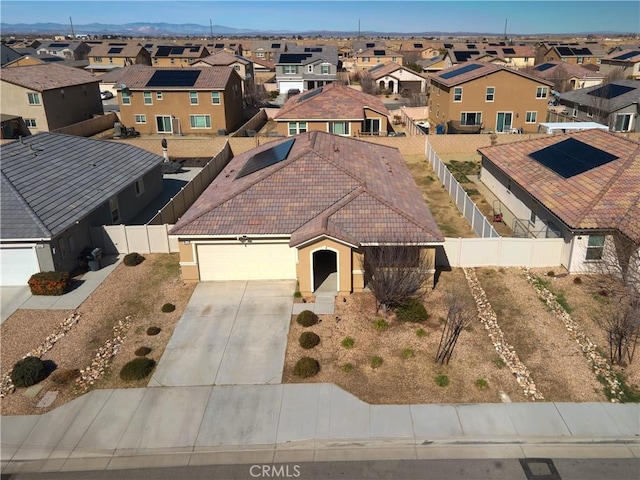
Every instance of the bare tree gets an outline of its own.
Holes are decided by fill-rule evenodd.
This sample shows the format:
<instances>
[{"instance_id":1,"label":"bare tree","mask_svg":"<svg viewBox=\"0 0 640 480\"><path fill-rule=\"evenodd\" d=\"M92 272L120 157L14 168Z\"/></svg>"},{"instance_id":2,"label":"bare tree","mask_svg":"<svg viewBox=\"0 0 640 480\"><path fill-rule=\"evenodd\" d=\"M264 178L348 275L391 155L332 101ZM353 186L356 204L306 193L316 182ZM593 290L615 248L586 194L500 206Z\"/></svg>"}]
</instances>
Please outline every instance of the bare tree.
<instances>
[{"instance_id":1,"label":"bare tree","mask_svg":"<svg viewBox=\"0 0 640 480\"><path fill-rule=\"evenodd\" d=\"M360 84L363 92L368 94L375 95L377 92L377 88L375 82L368 71L364 71L360 73Z\"/></svg>"},{"instance_id":2,"label":"bare tree","mask_svg":"<svg viewBox=\"0 0 640 480\"><path fill-rule=\"evenodd\" d=\"M426 249L413 245L393 245L374 247L367 247L364 251L364 256L361 265L365 278L366 283L376 299L376 312L381 309L385 312L400 305L410 298L415 298L425 294L428 282L433 278L433 261Z\"/></svg>"},{"instance_id":3,"label":"bare tree","mask_svg":"<svg viewBox=\"0 0 640 480\"><path fill-rule=\"evenodd\" d=\"M435 361L441 364L448 364L450 360L459 337L463 330L471 324L477 317L477 311L475 305L457 288L453 288L446 293L445 298L446 302L449 306L441 337L437 351Z\"/></svg>"},{"instance_id":4,"label":"bare tree","mask_svg":"<svg viewBox=\"0 0 640 480\"><path fill-rule=\"evenodd\" d=\"M620 67L619 68L615 68L608 72L605 76L604 82L603 83L607 84L616 81L624 79L624 68Z\"/></svg>"}]
</instances>

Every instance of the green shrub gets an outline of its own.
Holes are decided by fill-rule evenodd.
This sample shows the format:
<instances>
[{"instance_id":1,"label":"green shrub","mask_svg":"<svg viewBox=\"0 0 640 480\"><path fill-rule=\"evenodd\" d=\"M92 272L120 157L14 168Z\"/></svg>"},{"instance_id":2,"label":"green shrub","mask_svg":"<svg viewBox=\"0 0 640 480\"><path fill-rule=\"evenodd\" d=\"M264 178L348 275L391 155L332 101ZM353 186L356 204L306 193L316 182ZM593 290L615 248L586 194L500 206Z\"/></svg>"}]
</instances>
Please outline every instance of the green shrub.
<instances>
[{"instance_id":1,"label":"green shrub","mask_svg":"<svg viewBox=\"0 0 640 480\"><path fill-rule=\"evenodd\" d=\"M442 374L438 374L435 378L435 382L437 385L441 387L445 387L449 385L449 379L447 375Z\"/></svg>"},{"instance_id":2,"label":"green shrub","mask_svg":"<svg viewBox=\"0 0 640 480\"><path fill-rule=\"evenodd\" d=\"M355 344L355 340L351 337L345 337L341 342L341 346L347 349L349 349L353 348Z\"/></svg>"},{"instance_id":3,"label":"green shrub","mask_svg":"<svg viewBox=\"0 0 640 480\"><path fill-rule=\"evenodd\" d=\"M556 276L555 275L555 272L552 270L551 270L547 272L547 276L552 277Z\"/></svg>"},{"instance_id":4,"label":"green shrub","mask_svg":"<svg viewBox=\"0 0 640 480\"><path fill-rule=\"evenodd\" d=\"M57 370L52 373L50 379L55 383L59 385L66 385L75 380L75 379L80 377L80 371L77 369L66 369L62 370Z\"/></svg>"},{"instance_id":5,"label":"green shrub","mask_svg":"<svg viewBox=\"0 0 640 480\"><path fill-rule=\"evenodd\" d=\"M498 358L494 360L494 363L497 368L504 368L506 365L505 361L501 358Z\"/></svg>"},{"instance_id":6,"label":"green shrub","mask_svg":"<svg viewBox=\"0 0 640 480\"><path fill-rule=\"evenodd\" d=\"M138 265L146 259L141 255L138 253L134 252L128 254L124 256L123 263L127 266L134 266Z\"/></svg>"},{"instance_id":7,"label":"green shrub","mask_svg":"<svg viewBox=\"0 0 640 480\"><path fill-rule=\"evenodd\" d=\"M152 326L148 328L146 332L148 336L154 336L160 333L161 331L162 330L158 327L156 326Z\"/></svg>"},{"instance_id":8,"label":"green shrub","mask_svg":"<svg viewBox=\"0 0 640 480\"><path fill-rule=\"evenodd\" d=\"M371 359L370 363L372 368L379 368L384 362L383 358L379 356L372 356Z\"/></svg>"},{"instance_id":9,"label":"green shrub","mask_svg":"<svg viewBox=\"0 0 640 480\"><path fill-rule=\"evenodd\" d=\"M319 317L313 312L309 310L304 310L298 315L296 319L297 323L304 327L310 327L318 323Z\"/></svg>"},{"instance_id":10,"label":"green shrub","mask_svg":"<svg viewBox=\"0 0 640 480\"><path fill-rule=\"evenodd\" d=\"M301 299L303 297L301 292L300 291L296 291L295 293L294 291L294 298L299 299Z\"/></svg>"},{"instance_id":11,"label":"green shrub","mask_svg":"<svg viewBox=\"0 0 640 480\"><path fill-rule=\"evenodd\" d=\"M127 381L140 380L148 376L152 371L156 362L152 359L145 357L139 357L130 361L123 366L120 372L120 379Z\"/></svg>"},{"instance_id":12,"label":"green shrub","mask_svg":"<svg viewBox=\"0 0 640 480\"><path fill-rule=\"evenodd\" d=\"M415 355L415 353L413 349L409 348L406 348L402 350L402 357L405 359L413 358Z\"/></svg>"},{"instance_id":13,"label":"green shrub","mask_svg":"<svg viewBox=\"0 0 640 480\"><path fill-rule=\"evenodd\" d=\"M480 378L475 381L476 388L477 387L480 389L486 389L490 386L488 386L488 382L484 379Z\"/></svg>"},{"instance_id":14,"label":"green shrub","mask_svg":"<svg viewBox=\"0 0 640 480\"><path fill-rule=\"evenodd\" d=\"M161 311L165 313L169 313L175 311L175 305L171 303L166 303L161 307Z\"/></svg>"},{"instance_id":15,"label":"green shrub","mask_svg":"<svg viewBox=\"0 0 640 480\"><path fill-rule=\"evenodd\" d=\"M416 331L416 335L421 338L427 335L427 332L422 328L418 328Z\"/></svg>"},{"instance_id":16,"label":"green shrub","mask_svg":"<svg viewBox=\"0 0 640 480\"><path fill-rule=\"evenodd\" d=\"M317 360L309 357L302 357L296 364L294 368L294 374L302 378L308 378L316 375L320 370L320 366Z\"/></svg>"},{"instance_id":17,"label":"green shrub","mask_svg":"<svg viewBox=\"0 0 640 480\"><path fill-rule=\"evenodd\" d=\"M68 291L71 285L71 280L69 272L58 272L51 271L47 272L42 272L32 275L28 281L28 284L33 295L44 295L53 296L62 295Z\"/></svg>"},{"instance_id":18,"label":"green shrub","mask_svg":"<svg viewBox=\"0 0 640 480\"><path fill-rule=\"evenodd\" d=\"M39 357L28 356L18 361L14 366L10 376L13 383L16 387L29 387L38 383L46 378L47 374L44 362Z\"/></svg>"},{"instance_id":19,"label":"green shrub","mask_svg":"<svg viewBox=\"0 0 640 480\"><path fill-rule=\"evenodd\" d=\"M140 357L148 355L151 351L151 348L144 346L143 346L136 349L135 354L135 355Z\"/></svg>"},{"instance_id":20,"label":"green shrub","mask_svg":"<svg viewBox=\"0 0 640 480\"><path fill-rule=\"evenodd\" d=\"M573 279L573 283L577 285L583 284L582 283L581 277L578 276Z\"/></svg>"},{"instance_id":21,"label":"green shrub","mask_svg":"<svg viewBox=\"0 0 640 480\"><path fill-rule=\"evenodd\" d=\"M306 349L310 349L316 347L320 342L320 337L316 334L312 332L306 331L301 334L299 338L299 343L302 348Z\"/></svg>"},{"instance_id":22,"label":"green shrub","mask_svg":"<svg viewBox=\"0 0 640 480\"><path fill-rule=\"evenodd\" d=\"M348 373L352 371L353 369L353 365L350 363L346 363L342 366L342 370L346 373Z\"/></svg>"},{"instance_id":23,"label":"green shrub","mask_svg":"<svg viewBox=\"0 0 640 480\"><path fill-rule=\"evenodd\" d=\"M427 320L429 316L422 302L414 298L410 298L403 303L396 309L396 314L399 321L406 322L419 323Z\"/></svg>"},{"instance_id":24,"label":"green shrub","mask_svg":"<svg viewBox=\"0 0 640 480\"><path fill-rule=\"evenodd\" d=\"M388 322L384 319L380 318L381 319L377 319L373 322L373 326L376 330L381 332L387 330L389 326Z\"/></svg>"}]
</instances>

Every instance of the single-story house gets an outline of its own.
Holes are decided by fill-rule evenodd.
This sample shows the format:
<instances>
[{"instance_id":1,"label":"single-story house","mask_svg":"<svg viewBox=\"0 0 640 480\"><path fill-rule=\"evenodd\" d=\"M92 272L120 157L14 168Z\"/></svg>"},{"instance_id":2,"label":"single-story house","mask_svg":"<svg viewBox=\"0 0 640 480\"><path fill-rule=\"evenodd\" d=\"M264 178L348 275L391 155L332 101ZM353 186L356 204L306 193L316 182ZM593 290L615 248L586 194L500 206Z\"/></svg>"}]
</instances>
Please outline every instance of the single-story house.
<instances>
[{"instance_id":1,"label":"single-story house","mask_svg":"<svg viewBox=\"0 0 640 480\"><path fill-rule=\"evenodd\" d=\"M498 146L479 148L482 159L481 180L518 219L513 230L535 238L562 238L564 242L561 255L561 263L570 272L587 272L597 269L605 250L613 247L613 233L618 233L640 246L640 143L600 129L593 129L562 135L555 135Z\"/></svg>"},{"instance_id":2,"label":"single-story house","mask_svg":"<svg viewBox=\"0 0 640 480\"><path fill-rule=\"evenodd\" d=\"M25 285L32 274L42 271L71 271L78 267L78 257L84 248L91 245L90 226L120 224L128 222L162 192L162 157L130 145L75 136L44 132L3 144L0 180L0 285Z\"/></svg>"},{"instance_id":3,"label":"single-story house","mask_svg":"<svg viewBox=\"0 0 640 480\"><path fill-rule=\"evenodd\" d=\"M422 249L425 254L435 258L435 247L443 244L444 239L408 169L398 149L350 138L314 131L270 142L234 157L170 231L169 235L178 239L183 280L189 282L216 280L279 279L297 279L301 293L311 293L327 280L331 288L342 294L360 291L366 286L361 261L369 248L400 244Z\"/></svg>"},{"instance_id":4,"label":"single-story house","mask_svg":"<svg viewBox=\"0 0 640 480\"><path fill-rule=\"evenodd\" d=\"M383 65L374 67L368 71L380 90L389 90L393 93L401 93L405 92L416 93L425 93L427 90L427 85L428 81L427 77L420 74L412 70L392 62Z\"/></svg>"}]
</instances>

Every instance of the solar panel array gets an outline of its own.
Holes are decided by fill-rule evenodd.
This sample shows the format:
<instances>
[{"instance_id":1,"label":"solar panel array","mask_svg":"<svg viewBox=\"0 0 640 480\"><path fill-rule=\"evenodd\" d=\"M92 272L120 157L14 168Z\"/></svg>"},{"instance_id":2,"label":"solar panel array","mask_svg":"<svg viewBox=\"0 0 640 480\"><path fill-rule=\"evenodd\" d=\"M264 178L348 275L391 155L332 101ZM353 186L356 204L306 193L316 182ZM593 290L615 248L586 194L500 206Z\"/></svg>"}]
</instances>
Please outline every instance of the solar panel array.
<instances>
[{"instance_id":1,"label":"solar panel array","mask_svg":"<svg viewBox=\"0 0 640 480\"><path fill-rule=\"evenodd\" d=\"M254 155L249 159L238 173L236 179L241 178L278 163L286 159L295 141L296 140L292 138L277 145Z\"/></svg>"},{"instance_id":2,"label":"solar panel array","mask_svg":"<svg viewBox=\"0 0 640 480\"><path fill-rule=\"evenodd\" d=\"M299 103L310 98L312 98L321 93L322 93L323 89L322 87L319 87L301 96L297 99L296 103Z\"/></svg>"},{"instance_id":3,"label":"solar panel array","mask_svg":"<svg viewBox=\"0 0 640 480\"><path fill-rule=\"evenodd\" d=\"M477 48L476 44L468 44L466 45L467 49L477 49Z\"/></svg>"},{"instance_id":4,"label":"solar panel array","mask_svg":"<svg viewBox=\"0 0 640 480\"><path fill-rule=\"evenodd\" d=\"M384 56L386 54L385 50L374 50L373 54L375 55L379 55Z\"/></svg>"},{"instance_id":5,"label":"solar panel array","mask_svg":"<svg viewBox=\"0 0 640 480\"><path fill-rule=\"evenodd\" d=\"M624 60L640 55L640 51L632 51L612 58L615 60Z\"/></svg>"},{"instance_id":6,"label":"solar panel array","mask_svg":"<svg viewBox=\"0 0 640 480\"><path fill-rule=\"evenodd\" d=\"M446 79L454 78L455 77L483 67L483 65L477 64L469 64L449 72L440 75L441 78Z\"/></svg>"},{"instance_id":7,"label":"solar panel array","mask_svg":"<svg viewBox=\"0 0 640 480\"><path fill-rule=\"evenodd\" d=\"M70 45L67 43L52 43L48 46L55 48L62 48L67 47Z\"/></svg>"},{"instance_id":8,"label":"solar panel array","mask_svg":"<svg viewBox=\"0 0 640 480\"><path fill-rule=\"evenodd\" d=\"M215 44L214 48L224 48L224 44L222 43L219 43Z\"/></svg>"},{"instance_id":9,"label":"solar panel array","mask_svg":"<svg viewBox=\"0 0 640 480\"><path fill-rule=\"evenodd\" d=\"M275 49L279 49L281 48L281 44L279 43L273 43L271 46L271 48Z\"/></svg>"},{"instance_id":10,"label":"solar panel array","mask_svg":"<svg viewBox=\"0 0 640 480\"><path fill-rule=\"evenodd\" d=\"M124 47L113 47L109 49L107 53L110 54L117 54L122 52L123 48Z\"/></svg>"},{"instance_id":11,"label":"solar panel array","mask_svg":"<svg viewBox=\"0 0 640 480\"><path fill-rule=\"evenodd\" d=\"M375 47L375 43L366 43L366 48L373 48Z\"/></svg>"},{"instance_id":12,"label":"solar panel array","mask_svg":"<svg viewBox=\"0 0 640 480\"><path fill-rule=\"evenodd\" d=\"M538 162L556 173L566 179L586 172L606 164L618 158L614 155L572 138L570 138L532 153L529 156Z\"/></svg>"},{"instance_id":13,"label":"solar panel array","mask_svg":"<svg viewBox=\"0 0 640 480\"><path fill-rule=\"evenodd\" d=\"M297 64L301 63L310 57L311 57L311 53L293 54L284 54L284 53L280 55L278 63L284 63L291 64L295 63Z\"/></svg>"},{"instance_id":14,"label":"solar panel array","mask_svg":"<svg viewBox=\"0 0 640 480\"><path fill-rule=\"evenodd\" d=\"M199 51L200 49L200 47L195 46L197 47L192 47L190 48L190 52L195 53Z\"/></svg>"},{"instance_id":15,"label":"solar panel array","mask_svg":"<svg viewBox=\"0 0 640 480\"><path fill-rule=\"evenodd\" d=\"M109 42L108 45L111 46L126 46L127 44L128 43L116 42Z\"/></svg>"},{"instance_id":16,"label":"solar panel array","mask_svg":"<svg viewBox=\"0 0 640 480\"><path fill-rule=\"evenodd\" d=\"M535 67L535 70L540 71L545 71L555 66L554 64L550 63L545 63Z\"/></svg>"},{"instance_id":17,"label":"solar panel array","mask_svg":"<svg viewBox=\"0 0 640 480\"><path fill-rule=\"evenodd\" d=\"M503 52L506 54L514 54L516 53L514 49L512 48L503 48Z\"/></svg>"},{"instance_id":18,"label":"solar panel array","mask_svg":"<svg viewBox=\"0 0 640 480\"><path fill-rule=\"evenodd\" d=\"M631 86L615 84L607 84L587 93L593 96L605 99L609 99L614 98L637 89Z\"/></svg>"},{"instance_id":19,"label":"solar panel array","mask_svg":"<svg viewBox=\"0 0 640 480\"><path fill-rule=\"evenodd\" d=\"M497 55L497 50L486 50L486 53L494 55Z\"/></svg>"},{"instance_id":20,"label":"solar panel array","mask_svg":"<svg viewBox=\"0 0 640 480\"><path fill-rule=\"evenodd\" d=\"M322 52L322 47L306 47L305 49L304 47L304 52Z\"/></svg>"},{"instance_id":21,"label":"solar panel array","mask_svg":"<svg viewBox=\"0 0 640 480\"><path fill-rule=\"evenodd\" d=\"M449 49L454 47L454 45L450 43L445 43L444 46L444 48Z\"/></svg>"},{"instance_id":22,"label":"solar panel array","mask_svg":"<svg viewBox=\"0 0 640 480\"><path fill-rule=\"evenodd\" d=\"M187 70L183 69L181 70L159 70L154 73L146 85L148 87L193 87L201 72L200 70Z\"/></svg>"},{"instance_id":23,"label":"solar panel array","mask_svg":"<svg viewBox=\"0 0 640 480\"><path fill-rule=\"evenodd\" d=\"M565 46L559 46L555 48L561 56L588 56L592 55L591 49L584 47L586 48L573 48ZM578 45L576 44L568 44L571 45Z\"/></svg>"},{"instance_id":24,"label":"solar panel array","mask_svg":"<svg viewBox=\"0 0 640 480\"><path fill-rule=\"evenodd\" d=\"M459 50L453 52L455 59L459 62L464 62L468 61L471 57L475 55L479 55L479 51L478 50L466 51L459 51Z\"/></svg>"},{"instance_id":25,"label":"solar panel array","mask_svg":"<svg viewBox=\"0 0 640 480\"><path fill-rule=\"evenodd\" d=\"M423 48L423 44L421 43L415 43L413 44L414 48Z\"/></svg>"}]
</instances>

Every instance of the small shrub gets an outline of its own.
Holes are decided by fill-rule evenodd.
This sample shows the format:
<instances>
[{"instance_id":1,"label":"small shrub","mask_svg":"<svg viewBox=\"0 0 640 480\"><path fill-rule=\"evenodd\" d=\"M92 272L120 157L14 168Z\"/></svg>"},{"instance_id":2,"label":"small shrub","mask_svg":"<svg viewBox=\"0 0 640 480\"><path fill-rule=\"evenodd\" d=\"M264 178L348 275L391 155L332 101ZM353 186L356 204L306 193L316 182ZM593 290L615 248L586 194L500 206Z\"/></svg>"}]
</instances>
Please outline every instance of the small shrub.
<instances>
[{"instance_id":1,"label":"small shrub","mask_svg":"<svg viewBox=\"0 0 640 480\"><path fill-rule=\"evenodd\" d=\"M573 283L577 285L583 284L582 283L581 277L576 277L573 279Z\"/></svg>"},{"instance_id":2,"label":"small shrub","mask_svg":"<svg viewBox=\"0 0 640 480\"><path fill-rule=\"evenodd\" d=\"M345 337L341 342L341 346L347 349L349 349L353 348L355 344L355 340L351 337Z\"/></svg>"},{"instance_id":3,"label":"small shrub","mask_svg":"<svg viewBox=\"0 0 640 480\"><path fill-rule=\"evenodd\" d=\"M438 386L443 387L445 387L449 385L449 379L447 375L443 374L438 374L435 378L435 382Z\"/></svg>"},{"instance_id":4,"label":"small shrub","mask_svg":"<svg viewBox=\"0 0 640 480\"><path fill-rule=\"evenodd\" d=\"M426 336L427 334L427 332L422 328L418 328L416 331L416 335L421 338Z\"/></svg>"},{"instance_id":5,"label":"small shrub","mask_svg":"<svg viewBox=\"0 0 640 480\"><path fill-rule=\"evenodd\" d=\"M148 376L152 371L156 362L152 359L145 357L139 357L130 361L123 366L120 372L120 377L122 380L129 381L140 380Z\"/></svg>"},{"instance_id":6,"label":"small shrub","mask_svg":"<svg viewBox=\"0 0 640 480\"><path fill-rule=\"evenodd\" d=\"M413 358L415 355L415 353L413 349L409 348L406 348L402 350L402 357L405 359Z\"/></svg>"},{"instance_id":7,"label":"small shrub","mask_svg":"<svg viewBox=\"0 0 640 480\"><path fill-rule=\"evenodd\" d=\"M476 388L477 387L480 389L486 389L490 386L488 386L488 382L484 379L480 378L475 381Z\"/></svg>"},{"instance_id":8,"label":"small shrub","mask_svg":"<svg viewBox=\"0 0 640 480\"><path fill-rule=\"evenodd\" d=\"M151 351L151 348L144 346L137 348L134 355L141 357L148 355Z\"/></svg>"},{"instance_id":9,"label":"small shrub","mask_svg":"<svg viewBox=\"0 0 640 480\"><path fill-rule=\"evenodd\" d=\"M299 343L302 348L306 349L310 349L316 347L320 342L320 337L316 334L312 332L307 331L302 333L299 338Z\"/></svg>"},{"instance_id":10,"label":"small shrub","mask_svg":"<svg viewBox=\"0 0 640 480\"><path fill-rule=\"evenodd\" d=\"M608 293L607 290L601 289L598 293L600 296L604 297L608 297Z\"/></svg>"},{"instance_id":11,"label":"small shrub","mask_svg":"<svg viewBox=\"0 0 640 480\"><path fill-rule=\"evenodd\" d=\"M320 370L320 366L317 360L309 357L302 357L296 364L294 368L294 374L302 378L308 378L316 375Z\"/></svg>"},{"instance_id":12,"label":"small shrub","mask_svg":"<svg viewBox=\"0 0 640 480\"><path fill-rule=\"evenodd\" d=\"M372 356L371 359L370 363L371 367L375 369L381 367L384 362L383 358L379 356Z\"/></svg>"},{"instance_id":13,"label":"small shrub","mask_svg":"<svg viewBox=\"0 0 640 480\"><path fill-rule=\"evenodd\" d=\"M174 304L170 303L166 303L161 307L161 311L165 313L169 313L175 311L176 308Z\"/></svg>"},{"instance_id":14,"label":"small shrub","mask_svg":"<svg viewBox=\"0 0 640 480\"><path fill-rule=\"evenodd\" d=\"M493 362L496 367L502 369L500 368L504 368L506 365L505 361L501 358L497 358Z\"/></svg>"},{"instance_id":15,"label":"small shrub","mask_svg":"<svg viewBox=\"0 0 640 480\"><path fill-rule=\"evenodd\" d=\"M422 302L415 298L411 298L406 301L397 308L396 313L398 319L403 322L419 323L427 320L429 316Z\"/></svg>"},{"instance_id":16,"label":"small shrub","mask_svg":"<svg viewBox=\"0 0 640 480\"><path fill-rule=\"evenodd\" d=\"M547 276L551 277L555 277L555 272L552 270L551 270L547 272Z\"/></svg>"},{"instance_id":17,"label":"small shrub","mask_svg":"<svg viewBox=\"0 0 640 480\"><path fill-rule=\"evenodd\" d=\"M145 259L143 256L138 253L134 252L128 254L124 256L123 263L127 266L135 266L141 264Z\"/></svg>"},{"instance_id":18,"label":"small shrub","mask_svg":"<svg viewBox=\"0 0 640 480\"><path fill-rule=\"evenodd\" d=\"M341 367L344 372L347 373L351 372L353 369L353 365L350 363L346 363Z\"/></svg>"},{"instance_id":19,"label":"small shrub","mask_svg":"<svg viewBox=\"0 0 640 480\"><path fill-rule=\"evenodd\" d=\"M156 326L152 326L148 328L146 332L148 336L154 336L160 333L161 331L162 330L158 327Z\"/></svg>"},{"instance_id":20,"label":"small shrub","mask_svg":"<svg viewBox=\"0 0 640 480\"><path fill-rule=\"evenodd\" d=\"M47 272L42 272L32 275L28 281L31 293L34 295L38 295L55 296L62 295L68 291L71 285L71 280L69 272L60 272L51 271Z\"/></svg>"},{"instance_id":21,"label":"small shrub","mask_svg":"<svg viewBox=\"0 0 640 480\"><path fill-rule=\"evenodd\" d=\"M46 378L47 374L46 368L44 363L39 357L28 356L18 361L14 366L10 376L13 383L16 387L29 387L38 383Z\"/></svg>"},{"instance_id":22,"label":"small shrub","mask_svg":"<svg viewBox=\"0 0 640 480\"><path fill-rule=\"evenodd\" d=\"M318 323L319 317L313 312L309 310L304 310L298 315L296 319L297 323L304 327L310 327Z\"/></svg>"},{"instance_id":23,"label":"small shrub","mask_svg":"<svg viewBox=\"0 0 640 480\"><path fill-rule=\"evenodd\" d=\"M77 369L66 369L62 370L57 370L52 373L50 378L55 384L62 385L66 385L75 380L75 379L80 377L80 371Z\"/></svg>"},{"instance_id":24,"label":"small shrub","mask_svg":"<svg viewBox=\"0 0 640 480\"><path fill-rule=\"evenodd\" d=\"M294 294L294 298L299 299L303 298L302 297L302 293L300 291L296 291Z\"/></svg>"},{"instance_id":25,"label":"small shrub","mask_svg":"<svg viewBox=\"0 0 640 480\"><path fill-rule=\"evenodd\" d=\"M377 319L373 322L373 326L376 330L381 332L387 330L389 325L387 321L385 319L379 318L381 319Z\"/></svg>"},{"instance_id":26,"label":"small shrub","mask_svg":"<svg viewBox=\"0 0 640 480\"><path fill-rule=\"evenodd\" d=\"M567 300L563 291L561 291L556 294L556 300L561 307L568 313L572 313L573 309L569 304Z\"/></svg>"}]
</instances>

